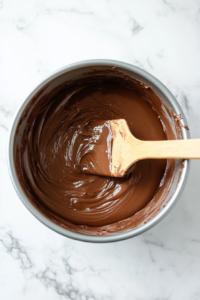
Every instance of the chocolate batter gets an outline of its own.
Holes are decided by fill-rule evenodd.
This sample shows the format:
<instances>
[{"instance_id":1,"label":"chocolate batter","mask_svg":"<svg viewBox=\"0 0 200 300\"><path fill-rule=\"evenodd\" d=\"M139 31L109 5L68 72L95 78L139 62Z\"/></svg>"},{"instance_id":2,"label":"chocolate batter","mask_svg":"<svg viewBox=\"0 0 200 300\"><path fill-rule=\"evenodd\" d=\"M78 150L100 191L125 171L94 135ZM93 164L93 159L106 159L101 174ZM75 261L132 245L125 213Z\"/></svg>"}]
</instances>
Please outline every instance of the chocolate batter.
<instances>
[{"instance_id":1,"label":"chocolate batter","mask_svg":"<svg viewBox=\"0 0 200 300\"><path fill-rule=\"evenodd\" d=\"M98 120L100 121L95 121L91 122L85 127L84 134L82 134L82 138L81 145L82 149L84 146L84 154L82 157L80 165L81 165L81 169L83 173L99 175L106 176L111 176L112 164L112 149L113 139L114 135L110 125L110 121Z\"/></svg>"},{"instance_id":2,"label":"chocolate batter","mask_svg":"<svg viewBox=\"0 0 200 300\"><path fill-rule=\"evenodd\" d=\"M91 143L91 131L87 129L91 121L120 119L125 118L133 135L137 138L143 140L154 140L175 139L175 134L180 134L179 126L174 126L174 132L171 124L176 125L173 114L149 87L137 80L121 74L121 78L108 75L91 76L87 73L85 79L72 82L67 82L55 88L52 92L45 94L37 101L37 97L32 101L37 103L33 108L27 120L27 124L23 134L21 146L16 153L16 167L20 181L26 193L33 203L47 216L60 225L66 228L88 234L105 234L133 228L138 225L148 217L152 218L157 212L170 190L175 168L175 160L143 160L134 164L125 178L115 178L86 174L84 168L84 160L87 155L87 164ZM93 145L98 142L94 134L92 141Z\"/></svg>"}]
</instances>

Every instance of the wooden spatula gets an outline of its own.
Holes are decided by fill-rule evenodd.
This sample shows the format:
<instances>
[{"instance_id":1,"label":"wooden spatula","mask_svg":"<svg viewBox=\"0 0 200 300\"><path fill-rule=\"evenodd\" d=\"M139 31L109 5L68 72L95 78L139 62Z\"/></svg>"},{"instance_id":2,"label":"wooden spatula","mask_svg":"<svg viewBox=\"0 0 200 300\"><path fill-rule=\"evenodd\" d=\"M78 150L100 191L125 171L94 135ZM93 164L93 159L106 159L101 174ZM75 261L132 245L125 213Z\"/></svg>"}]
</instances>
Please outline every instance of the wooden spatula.
<instances>
[{"instance_id":1,"label":"wooden spatula","mask_svg":"<svg viewBox=\"0 0 200 300\"><path fill-rule=\"evenodd\" d=\"M106 121L107 123L110 122L110 127L113 134L112 149L111 162L110 167L101 171L101 164L98 164L98 171L94 173L101 175L117 177L123 177L126 173L130 166L136 162L143 159L165 159L169 158L180 159L200 159L200 139L178 140L152 141L143 141L136 138L132 135L130 131L126 121L123 119L116 120ZM98 152L98 146L94 148L96 157L95 162L97 163L102 160L102 152Z\"/></svg>"}]
</instances>

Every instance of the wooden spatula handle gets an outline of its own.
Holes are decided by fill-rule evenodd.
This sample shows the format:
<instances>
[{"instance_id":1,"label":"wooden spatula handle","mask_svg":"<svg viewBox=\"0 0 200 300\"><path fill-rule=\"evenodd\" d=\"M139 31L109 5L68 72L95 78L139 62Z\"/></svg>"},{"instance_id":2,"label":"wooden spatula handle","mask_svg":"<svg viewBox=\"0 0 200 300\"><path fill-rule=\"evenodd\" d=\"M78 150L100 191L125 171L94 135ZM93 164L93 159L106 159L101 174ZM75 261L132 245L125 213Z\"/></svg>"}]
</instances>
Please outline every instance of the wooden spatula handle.
<instances>
[{"instance_id":1,"label":"wooden spatula handle","mask_svg":"<svg viewBox=\"0 0 200 300\"><path fill-rule=\"evenodd\" d=\"M200 139L190 139L188 140L177 140L155 141L141 141L141 146L140 153L141 159L144 158L176 158L195 159L199 159L200 157Z\"/></svg>"},{"instance_id":2,"label":"wooden spatula handle","mask_svg":"<svg viewBox=\"0 0 200 300\"><path fill-rule=\"evenodd\" d=\"M131 165L140 160L147 159L185 159L200 159L200 139L176 140L154 141L143 141L136 138L131 133L126 120L121 119L109 121L113 132L114 137L113 141L112 158L112 170L111 175L117 177L123 177Z\"/></svg>"}]
</instances>

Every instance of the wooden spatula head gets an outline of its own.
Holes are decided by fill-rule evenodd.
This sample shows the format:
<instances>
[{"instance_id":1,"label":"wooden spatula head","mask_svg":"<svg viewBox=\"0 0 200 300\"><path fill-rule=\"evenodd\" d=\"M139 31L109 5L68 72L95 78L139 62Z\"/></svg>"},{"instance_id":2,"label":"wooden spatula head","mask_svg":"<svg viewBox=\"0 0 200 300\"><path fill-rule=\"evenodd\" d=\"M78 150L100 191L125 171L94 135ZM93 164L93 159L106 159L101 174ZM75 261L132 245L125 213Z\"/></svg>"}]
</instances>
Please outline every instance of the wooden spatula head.
<instances>
[{"instance_id":1,"label":"wooden spatula head","mask_svg":"<svg viewBox=\"0 0 200 300\"><path fill-rule=\"evenodd\" d=\"M138 139L134 138L130 131L127 123L126 120L122 119L117 119L119 120L114 120L110 121L110 125L113 133L112 156L112 161L111 176L118 177L122 177L124 176L131 165L138 160L139 156L137 152L137 146L140 142ZM135 155L135 160L133 159L133 155ZM135 145L136 147L133 146ZM135 152L134 150L135 147Z\"/></svg>"}]
</instances>

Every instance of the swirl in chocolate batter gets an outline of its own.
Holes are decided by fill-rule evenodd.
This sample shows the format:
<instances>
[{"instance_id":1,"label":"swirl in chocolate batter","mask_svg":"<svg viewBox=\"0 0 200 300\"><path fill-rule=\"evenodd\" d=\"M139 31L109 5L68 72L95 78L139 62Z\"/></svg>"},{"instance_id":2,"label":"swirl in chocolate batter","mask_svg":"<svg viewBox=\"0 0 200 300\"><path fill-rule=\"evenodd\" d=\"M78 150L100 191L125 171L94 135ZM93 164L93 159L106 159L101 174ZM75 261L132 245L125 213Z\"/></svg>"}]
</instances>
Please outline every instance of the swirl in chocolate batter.
<instances>
[{"instance_id":1,"label":"swirl in chocolate batter","mask_svg":"<svg viewBox=\"0 0 200 300\"><path fill-rule=\"evenodd\" d=\"M107 75L92 76L86 76L85 79L60 85L51 92L43 95L33 108L27 120L26 128L23 134L21 147L16 154L16 165L21 184L30 199L43 213L61 226L87 234L105 234L133 228L141 223L147 216L152 217L159 209L170 189L175 167L175 160L143 160L134 164L125 178L115 178L84 174L84 157L95 143L98 143L98 132L91 137L91 131L87 128L91 121L100 120L125 119L133 135L137 138L143 140L154 140L175 139L175 134L170 123L173 119L173 114L149 87L137 80L125 76L121 78ZM105 154L105 165L108 164L107 157ZM178 133L180 137L180 130L176 129Z\"/></svg>"}]
</instances>

